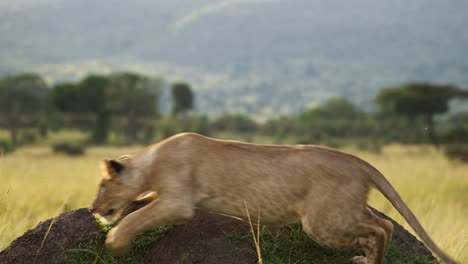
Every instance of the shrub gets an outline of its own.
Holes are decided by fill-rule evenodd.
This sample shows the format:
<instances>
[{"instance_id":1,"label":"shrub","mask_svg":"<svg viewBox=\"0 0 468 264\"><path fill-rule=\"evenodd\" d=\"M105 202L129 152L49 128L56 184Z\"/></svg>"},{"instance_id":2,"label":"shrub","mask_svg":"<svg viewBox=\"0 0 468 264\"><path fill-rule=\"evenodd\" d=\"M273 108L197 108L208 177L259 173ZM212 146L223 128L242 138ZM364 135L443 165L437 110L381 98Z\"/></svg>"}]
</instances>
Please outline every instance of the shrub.
<instances>
[{"instance_id":1,"label":"shrub","mask_svg":"<svg viewBox=\"0 0 468 264\"><path fill-rule=\"evenodd\" d=\"M175 118L166 118L159 121L158 126L158 133L162 139L167 138L181 132L193 132L208 136L211 134L211 128L209 120L206 116L200 115L202 116L194 116Z\"/></svg>"},{"instance_id":2,"label":"shrub","mask_svg":"<svg viewBox=\"0 0 468 264\"><path fill-rule=\"evenodd\" d=\"M146 124L143 129L143 135L142 142L145 144L150 144L154 143L155 139L155 135L156 131L155 126L152 124Z\"/></svg>"},{"instance_id":3,"label":"shrub","mask_svg":"<svg viewBox=\"0 0 468 264\"><path fill-rule=\"evenodd\" d=\"M38 125L38 130L40 137L44 139L45 138L47 138L49 129L47 123L43 121L41 121Z\"/></svg>"},{"instance_id":4,"label":"shrub","mask_svg":"<svg viewBox=\"0 0 468 264\"><path fill-rule=\"evenodd\" d=\"M20 135L20 140L21 144L32 144L36 143L38 138L36 133L32 131L22 131L22 133Z\"/></svg>"},{"instance_id":5,"label":"shrub","mask_svg":"<svg viewBox=\"0 0 468 264\"><path fill-rule=\"evenodd\" d=\"M174 135L182 131L176 119L169 118L165 118L165 119L160 120L158 124L158 132L162 140L163 139L164 139Z\"/></svg>"},{"instance_id":6,"label":"shrub","mask_svg":"<svg viewBox=\"0 0 468 264\"><path fill-rule=\"evenodd\" d=\"M9 141L8 140L0 139L0 153L3 154L9 153L14 151L15 150L15 146Z\"/></svg>"},{"instance_id":7,"label":"shrub","mask_svg":"<svg viewBox=\"0 0 468 264\"><path fill-rule=\"evenodd\" d=\"M468 162L468 144L450 144L445 147L445 154L449 159L454 160L459 160L464 162Z\"/></svg>"},{"instance_id":8,"label":"shrub","mask_svg":"<svg viewBox=\"0 0 468 264\"><path fill-rule=\"evenodd\" d=\"M445 139L447 143L453 144L458 143L464 143L464 144L468 143L468 128L466 127L459 126L452 129L445 135Z\"/></svg>"},{"instance_id":9,"label":"shrub","mask_svg":"<svg viewBox=\"0 0 468 264\"><path fill-rule=\"evenodd\" d=\"M84 146L70 143L57 143L52 146L52 149L54 153L59 153L71 156L79 156L84 155L85 151L85 147Z\"/></svg>"},{"instance_id":10,"label":"shrub","mask_svg":"<svg viewBox=\"0 0 468 264\"><path fill-rule=\"evenodd\" d=\"M234 115L225 115L220 117L212 122L212 125L215 130L222 131L227 131L245 133L252 133L257 131L259 126L255 121L248 116L240 114L236 114Z\"/></svg>"},{"instance_id":11,"label":"shrub","mask_svg":"<svg viewBox=\"0 0 468 264\"><path fill-rule=\"evenodd\" d=\"M190 131L201 134L207 136L209 136L211 133L211 129L209 119L205 116L201 115L203 116L196 116L192 117L191 124L191 128L188 130Z\"/></svg>"}]
</instances>

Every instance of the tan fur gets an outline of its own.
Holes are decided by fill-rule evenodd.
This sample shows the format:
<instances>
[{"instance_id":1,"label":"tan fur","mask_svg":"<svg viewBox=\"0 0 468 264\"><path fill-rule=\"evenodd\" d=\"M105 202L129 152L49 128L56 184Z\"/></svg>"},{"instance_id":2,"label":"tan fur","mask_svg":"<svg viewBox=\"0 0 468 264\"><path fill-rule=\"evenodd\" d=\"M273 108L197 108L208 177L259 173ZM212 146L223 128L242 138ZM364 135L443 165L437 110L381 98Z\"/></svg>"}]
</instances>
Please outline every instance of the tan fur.
<instances>
[{"instance_id":1,"label":"tan fur","mask_svg":"<svg viewBox=\"0 0 468 264\"><path fill-rule=\"evenodd\" d=\"M185 133L174 136L148 148L135 155L118 161L125 168L117 174L107 160L102 163L104 174L93 208L95 212L108 220L115 220L119 213L142 193L157 193L158 199L150 198L151 202L146 206L124 217L119 224L107 234L106 246L115 254L125 254L131 241L141 232L157 226L181 223L193 217L195 207L199 207L240 218L246 219L246 205L251 215L259 215L262 224L286 224L301 221L304 230L309 236L326 245L339 248L362 248L367 255L352 258L357 263L381 264L391 239L393 228L391 223L372 214L367 208L367 199L370 188L374 186L382 192L405 218L431 250L447 263L456 263L437 248L390 184L377 170L363 160L336 150L319 146L287 146L250 144L241 142L218 140L191 133Z\"/></svg>"}]
</instances>

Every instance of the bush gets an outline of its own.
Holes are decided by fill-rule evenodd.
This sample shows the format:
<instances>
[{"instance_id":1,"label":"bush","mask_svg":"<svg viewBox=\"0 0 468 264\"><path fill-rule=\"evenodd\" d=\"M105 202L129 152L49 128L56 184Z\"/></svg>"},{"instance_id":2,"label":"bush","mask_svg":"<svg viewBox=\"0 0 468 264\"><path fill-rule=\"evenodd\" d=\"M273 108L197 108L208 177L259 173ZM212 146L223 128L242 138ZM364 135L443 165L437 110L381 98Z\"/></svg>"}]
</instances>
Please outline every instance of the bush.
<instances>
[{"instance_id":1,"label":"bush","mask_svg":"<svg viewBox=\"0 0 468 264\"><path fill-rule=\"evenodd\" d=\"M48 130L49 130L47 123L43 121L41 121L38 126L38 130L40 137L44 139L47 138L48 134Z\"/></svg>"},{"instance_id":2,"label":"bush","mask_svg":"<svg viewBox=\"0 0 468 264\"><path fill-rule=\"evenodd\" d=\"M145 144L150 144L154 143L155 139L155 135L156 131L155 126L152 124L146 124L143 129L143 135L142 142Z\"/></svg>"},{"instance_id":3,"label":"bush","mask_svg":"<svg viewBox=\"0 0 468 264\"><path fill-rule=\"evenodd\" d=\"M445 135L445 139L447 143L453 144L457 143L461 143L465 144L468 143L468 128L466 127L459 126L452 129Z\"/></svg>"},{"instance_id":4,"label":"bush","mask_svg":"<svg viewBox=\"0 0 468 264\"><path fill-rule=\"evenodd\" d=\"M322 145L324 145L331 148L338 149L343 147L344 146L343 143L340 142L336 140L330 139L326 139L328 140L324 140L321 144Z\"/></svg>"},{"instance_id":5,"label":"bush","mask_svg":"<svg viewBox=\"0 0 468 264\"><path fill-rule=\"evenodd\" d=\"M447 145L445 148L445 154L449 159L454 160L459 160L464 162L468 162L468 144L450 144L452 145Z\"/></svg>"},{"instance_id":6,"label":"bush","mask_svg":"<svg viewBox=\"0 0 468 264\"><path fill-rule=\"evenodd\" d=\"M36 143L38 138L36 133L32 131L22 131L22 133L20 135L20 140L21 144L23 144L27 145Z\"/></svg>"},{"instance_id":7,"label":"bush","mask_svg":"<svg viewBox=\"0 0 468 264\"><path fill-rule=\"evenodd\" d=\"M15 146L9 141L8 140L0 139L0 154L4 154L12 152L15 150Z\"/></svg>"},{"instance_id":8,"label":"bush","mask_svg":"<svg viewBox=\"0 0 468 264\"><path fill-rule=\"evenodd\" d=\"M59 144L54 144L52 147L53 152L59 154L63 154L71 156L79 156L84 155L85 151L85 147L84 146L70 143L57 143Z\"/></svg>"},{"instance_id":9,"label":"bush","mask_svg":"<svg viewBox=\"0 0 468 264\"><path fill-rule=\"evenodd\" d=\"M233 115L225 115L220 117L212 122L213 128L218 131L226 131L244 133L253 133L257 131L259 126L255 121L248 116L240 114Z\"/></svg>"},{"instance_id":10,"label":"bush","mask_svg":"<svg viewBox=\"0 0 468 264\"><path fill-rule=\"evenodd\" d=\"M187 132L193 132L201 134L207 136L211 135L211 128L209 120L206 116L200 115L202 116L195 116L175 118L167 118L163 119L158 122L158 133L162 139L167 138L174 135L178 133Z\"/></svg>"},{"instance_id":11,"label":"bush","mask_svg":"<svg viewBox=\"0 0 468 264\"><path fill-rule=\"evenodd\" d=\"M167 118L160 120L158 123L158 133L162 139L168 138L182 131L176 119L168 118Z\"/></svg>"},{"instance_id":12,"label":"bush","mask_svg":"<svg viewBox=\"0 0 468 264\"><path fill-rule=\"evenodd\" d=\"M188 130L190 131L201 134L206 136L210 136L211 134L211 128L209 120L206 116L194 116L196 117L192 117L191 124L191 128Z\"/></svg>"}]
</instances>

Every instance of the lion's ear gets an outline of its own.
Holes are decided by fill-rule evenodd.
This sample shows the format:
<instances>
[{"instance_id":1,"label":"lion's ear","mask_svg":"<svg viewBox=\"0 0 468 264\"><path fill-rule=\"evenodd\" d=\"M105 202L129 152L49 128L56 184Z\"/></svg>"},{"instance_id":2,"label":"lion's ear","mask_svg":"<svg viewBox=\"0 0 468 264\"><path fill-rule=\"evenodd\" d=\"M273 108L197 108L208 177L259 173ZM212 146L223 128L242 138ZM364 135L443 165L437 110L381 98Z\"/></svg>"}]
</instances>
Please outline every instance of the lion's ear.
<instances>
[{"instance_id":1,"label":"lion's ear","mask_svg":"<svg viewBox=\"0 0 468 264\"><path fill-rule=\"evenodd\" d=\"M100 166L101 164L101 169L104 176L107 177L111 177L111 178L118 175L119 173L123 171L125 167L124 166L123 164L118 162L114 160L102 160Z\"/></svg>"},{"instance_id":2,"label":"lion's ear","mask_svg":"<svg viewBox=\"0 0 468 264\"><path fill-rule=\"evenodd\" d=\"M153 191L148 191L146 192L141 194L136 198L134 202L143 203L145 203L146 204L151 202L157 198L157 192Z\"/></svg>"}]
</instances>

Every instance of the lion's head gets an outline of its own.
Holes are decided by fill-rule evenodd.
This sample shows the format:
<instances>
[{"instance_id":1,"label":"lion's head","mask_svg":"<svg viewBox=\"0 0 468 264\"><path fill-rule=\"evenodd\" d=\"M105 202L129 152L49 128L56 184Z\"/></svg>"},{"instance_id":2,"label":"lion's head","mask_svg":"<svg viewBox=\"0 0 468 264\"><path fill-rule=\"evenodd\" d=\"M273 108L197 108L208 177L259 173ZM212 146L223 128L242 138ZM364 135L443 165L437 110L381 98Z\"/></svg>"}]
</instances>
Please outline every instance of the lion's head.
<instances>
[{"instance_id":1,"label":"lion's head","mask_svg":"<svg viewBox=\"0 0 468 264\"><path fill-rule=\"evenodd\" d=\"M124 160L103 160L101 163L102 178L99 184L96 197L92 206L92 210L101 221L106 224L114 222L119 216L121 212L134 198L134 194L129 187L127 178L131 177L129 169L127 168Z\"/></svg>"},{"instance_id":2,"label":"lion's head","mask_svg":"<svg viewBox=\"0 0 468 264\"><path fill-rule=\"evenodd\" d=\"M106 224L110 224L116 221L122 213L128 213L156 199L156 192L151 190L144 190L141 184L141 158L125 155L116 160L103 160L100 164L102 174L102 178L99 184L95 200L92 205L92 210L102 223Z\"/></svg>"}]
</instances>

